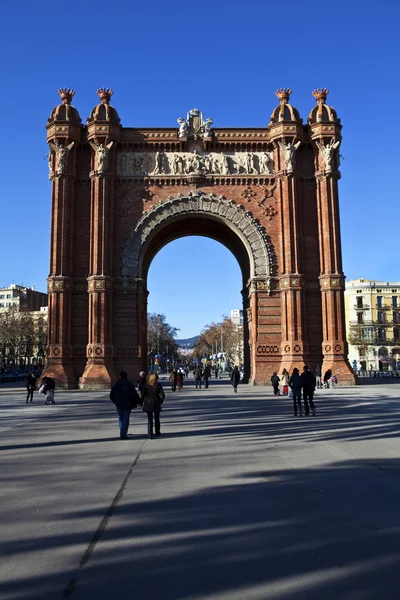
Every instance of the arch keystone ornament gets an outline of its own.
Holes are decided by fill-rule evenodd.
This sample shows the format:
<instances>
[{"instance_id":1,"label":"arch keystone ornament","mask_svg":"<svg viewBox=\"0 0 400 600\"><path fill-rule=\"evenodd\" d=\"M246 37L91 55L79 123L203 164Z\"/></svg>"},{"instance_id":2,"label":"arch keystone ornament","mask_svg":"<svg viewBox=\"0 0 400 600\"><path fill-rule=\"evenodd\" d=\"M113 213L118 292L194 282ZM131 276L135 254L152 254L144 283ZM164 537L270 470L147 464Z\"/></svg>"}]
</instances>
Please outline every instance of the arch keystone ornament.
<instances>
[{"instance_id":1,"label":"arch keystone ornament","mask_svg":"<svg viewBox=\"0 0 400 600\"><path fill-rule=\"evenodd\" d=\"M60 89L61 103L52 111L46 127L52 188L52 222L50 272L48 280L49 302L49 342L45 373L55 378L59 388L108 389L123 369L131 378L147 368L147 276L153 258L168 243L182 236L205 235L225 245L236 256L242 275L245 380L255 384L269 384L272 373L287 368L322 365L323 370L331 368L341 383L354 383L354 375L348 363L343 311L344 277L342 272L338 205L339 155L342 128L335 112L327 103L328 90L319 87L313 94L317 104L311 111L305 127L296 108L290 104L291 88L278 89L279 106L273 110L268 127L220 129L198 109L193 109L168 128L147 128L123 127L116 109L110 103L114 92L108 88L98 89L100 103L93 108L85 126L72 102L76 92L68 88ZM206 281L201 292L207 298ZM199 332L205 323L198 323Z\"/></svg>"}]
</instances>

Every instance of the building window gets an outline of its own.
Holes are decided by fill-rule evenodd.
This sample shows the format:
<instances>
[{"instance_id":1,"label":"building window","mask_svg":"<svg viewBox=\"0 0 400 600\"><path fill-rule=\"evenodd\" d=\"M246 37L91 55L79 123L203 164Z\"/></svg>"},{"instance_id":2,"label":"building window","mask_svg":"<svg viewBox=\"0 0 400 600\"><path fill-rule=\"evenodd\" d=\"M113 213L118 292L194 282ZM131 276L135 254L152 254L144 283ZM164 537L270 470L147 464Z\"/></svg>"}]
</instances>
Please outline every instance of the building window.
<instances>
[{"instance_id":1,"label":"building window","mask_svg":"<svg viewBox=\"0 0 400 600\"><path fill-rule=\"evenodd\" d=\"M3 293L1 296L0 294L0 299L4 299L5 297Z\"/></svg>"},{"instance_id":2,"label":"building window","mask_svg":"<svg viewBox=\"0 0 400 600\"><path fill-rule=\"evenodd\" d=\"M363 319L363 313L358 313L357 316L357 320L358 324L363 324L364 320Z\"/></svg>"},{"instance_id":3,"label":"building window","mask_svg":"<svg viewBox=\"0 0 400 600\"><path fill-rule=\"evenodd\" d=\"M4 303L0 303L0 308L4 308Z\"/></svg>"},{"instance_id":4,"label":"building window","mask_svg":"<svg viewBox=\"0 0 400 600\"><path fill-rule=\"evenodd\" d=\"M400 328L395 327L393 331L393 335L395 339L399 339L400 337Z\"/></svg>"},{"instance_id":5,"label":"building window","mask_svg":"<svg viewBox=\"0 0 400 600\"><path fill-rule=\"evenodd\" d=\"M400 323L400 316L398 312L394 312L393 315L393 323Z\"/></svg>"},{"instance_id":6,"label":"building window","mask_svg":"<svg viewBox=\"0 0 400 600\"><path fill-rule=\"evenodd\" d=\"M377 306L378 308L382 308L383 304L383 296L377 296Z\"/></svg>"},{"instance_id":7,"label":"building window","mask_svg":"<svg viewBox=\"0 0 400 600\"><path fill-rule=\"evenodd\" d=\"M377 333L378 335L378 339L381 341L385 341L386 339L386 334L385 329L378 328Z\"/></svg>"},{"instance_id":8,"label":"building window","mask_svg":"<svg viewBox=\"0 0 400 600\"><path fill-rule=\"evenodd\" d=\"M11 294L7 294L6 298L7 296L7 299L11 299L12 297L12 295Z\"/></svg>"},{"instance_id":9,"label":"building window","mask_svg":"<svg viewBox=\"0 0 400 600\"><path fill-rule=\"evenodd\" d=\"M394 308L398 308L398 300L397 296L392 296L392 307Z\"/></svg>"},{"instance_id":10,"label":"building window","mask_svg":"<svg viewBox=\"0 0 400 600\"><path fill-rule=\"evenodd\" d=\"M383 312L378 312L378 323L384 323L385 321L385 316Z\"/></svg>"},{"instance_id":11,"label":"building window","mask_svg":"<svg viewBox=\"0 0 400 600\"><path fill-rule=\"evenodd\" d=\"M363 306L363 298L362 296L358 296L356 299L357 303L357 308L362 308Z\"/></svg>"}]
</instances>

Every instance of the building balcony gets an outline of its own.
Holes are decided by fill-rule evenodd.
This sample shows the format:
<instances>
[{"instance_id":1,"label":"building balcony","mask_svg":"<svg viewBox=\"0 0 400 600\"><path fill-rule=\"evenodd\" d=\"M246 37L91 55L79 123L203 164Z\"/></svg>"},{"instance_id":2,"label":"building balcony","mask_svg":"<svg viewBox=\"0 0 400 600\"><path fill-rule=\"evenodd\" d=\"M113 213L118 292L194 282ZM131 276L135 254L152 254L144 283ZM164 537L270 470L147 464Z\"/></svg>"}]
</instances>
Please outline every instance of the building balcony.
<instances>
[{"instance_id":1,"label":"building balcony","mask_svg":"<svg viewBox=\"0 0 400 600\"><path fill-rule=\"evenodd\" d=\"M379 306L378 302L376 305L376 309L379 310L392 310L392 309L391 305L387 304L383 304Z\"/></svg>"},{"instance_id":2,"label":"building balcony","mask_svg":"<svg viewBox=\"0 0 400 600\"><path fill-rule=\"evenodd\" d=\"M355 306L354 304L354 310L358 311L362 311L369 310L370 308L370 306L366 304L360 305L356 304Z\"/></svg>"}]
</instances>

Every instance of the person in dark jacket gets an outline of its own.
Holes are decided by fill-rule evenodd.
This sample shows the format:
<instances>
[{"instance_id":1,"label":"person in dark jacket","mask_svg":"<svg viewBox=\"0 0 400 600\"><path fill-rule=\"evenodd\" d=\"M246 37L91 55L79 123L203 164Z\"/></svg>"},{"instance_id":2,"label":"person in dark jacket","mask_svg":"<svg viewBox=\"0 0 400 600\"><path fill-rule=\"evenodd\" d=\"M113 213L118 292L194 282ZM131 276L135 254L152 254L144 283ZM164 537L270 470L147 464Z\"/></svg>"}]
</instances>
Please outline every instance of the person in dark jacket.
<instances>
[{"instance_id":1,"label":"person in dark jacket","mask_svg":"<svg viewBox=\"0 0 400 600\"><path fill-rule=\"evenodd\" d=\"M203 373L201 366L198 365L194 370L194 376L196 384L196 389L199 387L201 390L201 386Z\"/></svg>"},{"instance_id":2,"label":"person in dark jacket","mask_svg":"<svg viewBox=\"0 0 400 600\"><path fill-rule=\"evenodd\" d=\"M236 392L237 394L237 387L240 381L240 374L239 370L237 366L235 366L231 373L231 382L233 386L235 394Z\"/></svg>"},{"instance_id":3,"label":"person in dark jacket","mask_svg":"<svg viewBox=\"0 0 400 600\"><path fill-rule=\"evenodd\" d=\"M325 372L323 380L324 384L324 388L328 388L329 386L329 382L332 376L332 371L333 370L329 369Z\"/></svg>"},{"instance_id":4,"label":"person in dark jacket","mask_svg":"<svg viewBox=\"0 0 400 600\"><path fill-rule=\"evenodd\" d=\"M276 372L275 371L271 377L271 382L273 387L274 395L279 395L279 385L280 379Z\"/></svg>"},{"instance_id":5,"label":"person in dark jacket","mask_svg":"<svg viewBox=\"0 0 400 600\"><path fill-rule=\"evenodd\" d=\"M313 399L316 383L316 379L314 374L309 370L308 366L303 366L303 372L301 376L301 380L303 392L303 396L305 412L308 417L309 413L309 404L312 411L314 417L316 413L314 404Z\"/></svg>"},{"instance_id":6,"label":"person in dark jacket","mask_svg":"<svg viewBox=\"0 0 400 600\"><path fill-rule=\"evenodd\" d=\"M30 372L28 376L27 383L27 392L26 403L30 402L31 404L33 401L33 394L36 389L37 377L35 372Z\"/></svg>"},{"instance_id":7,"label":"person in dark jacket","mask_svg":"<svg viewBox=\"0 0 400 600\"><path fill-rule=\"evenodd\" d=\"M142 397L144 386L146 383L146 375L144 371L141 371L139 374L138 387L139 392L141 397Z\"/></svg>"},{"instance_id":8,"label":"person in dark jacket","mask_svg":"<svg viewBox=\"0 0 400 600\"><path fill-rule=\"evenodd\" d=\"M184 380L184 376L183 369L181 368L177 370L176 377L176 383L178 391L179 392L181 392L183 385Z\"/></svg>"},{"instance_id":9,"label":"person in dark jacket","mask_svg":"<svg viewBox=\"0 0 400 600\"><path fill-rule=\"evenodd\" d=\"M299 411L299 415L301 416L303 415L301 401L301 393L302 383L298 368L294 368L291 376L289 382L289 384L293 394L293 400L294 416L297 416L297 406Z\"/></svg>"},{"instance_id":10,"label":"person in dark jacket","mask_svg":"<svg viewBox=\"0 0 400 600\"><path fill-rule=\"evenodd\" d=\"M204 380L205 388L208 388L209 386L209 382L208 384L209 379L211 376L211 367L208 365L206 365L204 369L203 378Z\"/></svg>"},{"instance_id":11,"label":"person in dark jacket","mask_svg":"<svg viewBox=\"0 0 400 600\"><path fill-rule=\"evenodd\" d=\"M141 403L141 399L136 391L134 386L127 378L127 374L125 371L121 371L120 378L112 387L110 393L110 399L115 404L118 415L120 434L120 439L123 440L127 439L127 434L129 426L131 410Z\"/></svg>"},{"instance_id":12,"label":"person in dark jacket","mask_svg":"<svg viewBox=\"0 0 400 600\"><path fill-rule=\"evenodd\" d=\"M147 413L148 419L148 438L153 439L153 418L154 420L156 437L161 436L160 425L160 418L161 406L165 398L165 394L161 385L158 381L158 375L155 373L150 373L147 377L147 381L143 393L143 411Z\"/></svg>"}]
</instances>

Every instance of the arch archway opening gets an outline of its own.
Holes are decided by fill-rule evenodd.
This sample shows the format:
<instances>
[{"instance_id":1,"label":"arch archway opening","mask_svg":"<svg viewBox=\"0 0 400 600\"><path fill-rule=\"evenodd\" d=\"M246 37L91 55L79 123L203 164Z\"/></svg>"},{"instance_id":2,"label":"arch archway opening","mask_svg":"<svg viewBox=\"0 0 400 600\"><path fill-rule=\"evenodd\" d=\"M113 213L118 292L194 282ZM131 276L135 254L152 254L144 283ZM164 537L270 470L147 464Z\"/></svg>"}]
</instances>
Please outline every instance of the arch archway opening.
<instances>
[{"instance_id":1,"label":"arch archway opening","mask_svg":"<svg viewBox=\"0 0 400 600\"><path fill-rule=\"evenodd\" d=\"M243 381L248 381L250 370L248 343L248 327L244 302L247 297L247 290L244 286L249 274L249 262L242 248L235 247L233 235L207 220L199 218L195 220L185 220L185 227L165 228L149 245L141 263L144 283L148 296L146 314L150 315L149 331L147 351L148 366L165 372L174 363L191 363L193 355L183 349L173 353L169 342L157 343L154 328L158 322L155 315L165 315L168 324L179 329L175 338L191 341L209 326L206 345L202 344L193 358L207 360L214 367L218 364L225 372L233 363L243 367Z\"/></svg>"}]
</instances>

